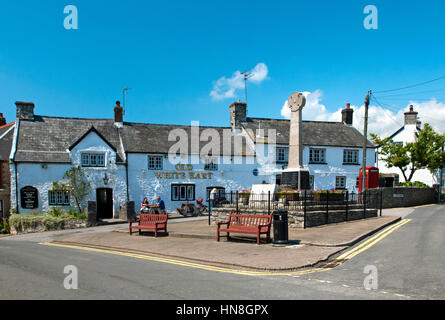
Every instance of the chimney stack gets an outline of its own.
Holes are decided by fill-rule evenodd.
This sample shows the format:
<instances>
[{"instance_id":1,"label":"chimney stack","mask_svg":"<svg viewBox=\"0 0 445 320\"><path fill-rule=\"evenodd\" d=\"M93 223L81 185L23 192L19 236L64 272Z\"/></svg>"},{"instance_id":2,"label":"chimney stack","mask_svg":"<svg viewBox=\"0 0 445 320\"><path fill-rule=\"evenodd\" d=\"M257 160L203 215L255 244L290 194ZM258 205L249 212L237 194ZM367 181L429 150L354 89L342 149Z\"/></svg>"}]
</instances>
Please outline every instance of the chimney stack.
<instances>
[{"instance_id":1,"label":"chimney stack","mask_svg":"<svg viewBox=\"0 0 445 320\"><path fill-rule=\"evenodd\" d=\"M247 104L239 101L234 103L230 106L230 123L232 128L238 127L241 122L246 122L247 116Z\"/></svg>"},{"instance_id":2,"label":"chimney stack","mask_svg":"<svg viewBox=\"0 0 445 320\"><path fill-rule=\"evenodd\" d=\"M406 112L405 115L405 125L417 125L418 120L417 115L418 117L418 112L415 112L414 109L413 105L410 105L409 112Z\"/></svg>"},{"instance_id":3,"label":"chimney stack","mask_svg":"<svg viewBox=\"0 0 445 320\"><path fill-rule=\"evenodd\" d=\"M3 113L0 113L0 126L6 125L6 120L3 115Z\"/></svg>"},{"instance_id":4,"label":"chimney stack","mask_svg":"<svg viewBox=\"0 0 445 320\"><path fill-rule=\"evenodd\" d=\"M35 107L34 103L30 102L22 102L18 101L14 104L16 104L16 111L17 119L22 120L29 120L33 121L34 119L34 107Z\"/></svg>"},{"instance_id":5,"label":"chimney stack","mask_svg":"<svg viewBox=\"0 0 445 320\"><path fill-rule=\"evenodd\" d=\"M120 105L120 101L116 101L116 106L114 108L114 122L117 123L123 123L123 109Z\"/></svg>"},{"instance_id":6,"label":"chimney stack","mask_svg":"<svg viewBox=\"0 0 445 320\"><path fill-rule=\"evenodd\" d=\"M346 108L342 110L342 123L348 126L352 126L353 124L353 116L354 110L350 108L350 103L346 103Z\"/></svg>"}]
</instances>

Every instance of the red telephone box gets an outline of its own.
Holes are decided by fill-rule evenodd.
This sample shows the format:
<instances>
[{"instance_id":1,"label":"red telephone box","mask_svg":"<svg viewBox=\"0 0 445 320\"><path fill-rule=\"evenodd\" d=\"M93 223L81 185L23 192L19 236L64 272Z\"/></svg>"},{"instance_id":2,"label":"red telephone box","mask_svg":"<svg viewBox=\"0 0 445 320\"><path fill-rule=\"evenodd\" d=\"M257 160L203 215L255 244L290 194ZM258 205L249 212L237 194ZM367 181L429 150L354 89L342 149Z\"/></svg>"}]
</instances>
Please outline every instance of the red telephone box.
<instances>
[{"instance_id":1,"label":"red telephone box","mask_svg":"<svg viewBox=\"0 0 445 320\"><path fill-rule=\"evenodd\" d=\"M366 169L366 189L378 188L379 186L379 169L375 167L371 166L367 166ZM362 168L360 168L359 179L359 192L363 191L362 190L362 177L363 179L362 172Z\"/></svg>"}]
</instances>

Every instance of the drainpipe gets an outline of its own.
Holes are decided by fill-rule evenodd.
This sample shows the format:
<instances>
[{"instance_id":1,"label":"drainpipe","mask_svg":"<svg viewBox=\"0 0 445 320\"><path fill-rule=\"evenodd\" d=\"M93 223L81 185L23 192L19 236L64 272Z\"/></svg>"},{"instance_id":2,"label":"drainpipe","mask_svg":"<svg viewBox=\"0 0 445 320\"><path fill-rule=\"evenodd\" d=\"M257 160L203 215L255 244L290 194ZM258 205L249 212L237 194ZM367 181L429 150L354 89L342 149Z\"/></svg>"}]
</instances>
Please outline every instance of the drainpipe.
<instances>
[{"instance_id":1,"label":"drainpipe","mask_svg":"<svg viewBox=\"0 0 445 320\"><path fill-rule=\"evenodd\" d=\"M126 159L125 163L126 175L126 188L127 198L127 202L131 201L130 200L129 195L129 185L128 168L128 152L125 152Z\"/></svg>"},{"instance_id":2,"label":"drainpipe","mask_svg":"<svg viewBox=\"0 0 445 320\"><path fill-rule=\"evenodd\" d=\"M19 213L18 194L18 165L16 161L15 162L15 157L17 149L18 134L19 132L20 119L17 117L15 125L13 141L13 144L11 149L10 160L14 165L15 173L15 181L16 205L17 213Z\"/></svg>"}]
</instances>

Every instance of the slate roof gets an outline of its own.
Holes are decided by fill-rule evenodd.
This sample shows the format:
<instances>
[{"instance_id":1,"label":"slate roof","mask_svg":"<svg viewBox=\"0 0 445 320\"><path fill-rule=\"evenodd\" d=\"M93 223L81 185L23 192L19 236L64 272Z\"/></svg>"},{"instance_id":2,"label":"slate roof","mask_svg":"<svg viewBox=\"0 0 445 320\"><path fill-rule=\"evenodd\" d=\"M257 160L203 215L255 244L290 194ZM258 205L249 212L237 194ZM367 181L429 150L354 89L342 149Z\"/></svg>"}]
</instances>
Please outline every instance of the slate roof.
<instances>
[{"instance_id":1,"label":"slate roof","mask_svg":"<svg viewBox=\"0 0 445 320\"><path fill-rule=\"evenodd\" d=\"M2 137L0 140L0 160L3 161L9 160L12 145L13 141L14 131L14 126L15 122L11 122L13 123L10 123L0 127L0 137Z\"/></svg>"},{"instance_id":2,"label":"slate roof","mask_svg":"<svg viewBox=\"0 0 445 320\"><path fill-rule=\"evenodd\" d=\"M67 118L40 116L35 116L34 121L26 120L20 120L17 147L15 161L24 162L71 163L68 149L89 130L93 127L117 150L117 162L122 164L124 157L124 151L121 147L118 130L114 125L114 120L110 119L93 119Z\"/></svg>"},{"instance_id":3,"label":"slate roof","mask_svg":"<svg viewBox=\"0 0 445 320\"><path fill-rule=\"evenodd\" d=\"M351 148L362 148L363 144L363 134L353 127L345 125L341 122L304 121L302 130L303 140L303 145L308 146L342 147ZM290 124L290 120L254 118L247 118L247 122L242 122L241 124L245 129L249 129L255 132L260 128L265 130L266 133L268 129L276 129L277 132L276 143L280 145L289 145ZM376 148L377 146L368 140L367 148Z\"/></svg>"},{"instance_id":4,"label":"slate roof","mask_svg":"<svg viewBox=\"0 0 445 320\"><path fill-rule=\"evenodd\" d=\"M167 154L176 141L168 141L169 132L174 129L184 129L190 139L191 126L147 124L124 122L122 128L115 127L113 119L90 119L35 116L35 121L20 120L15 161L24 162L70 163L70 157L69 148L75 144L90 130L95 131L112 147L117 150L117 162L122 164L126 153ZM309 146L316 146L361 148L363 141L363 135L354 128L339 122L323 122L303 121L303 144ZM290 124L289 120L247 118L247 122L241 124L246 129L256 130L260 127L265 130L270 129L277 129L277 144L284 145L289 145L289 130ZM239 150L234 150L234 143L230 143L232 149L224 150L223 131L231 132L230 127L200 127L200 135L207 129L216 129L220 138L220 154L227 155L240 154L251 155L245 143L245 138ZM376 148L374 144L368 141L368 148ZM200 149L209 142L201 141ZM191 144L189 139L188 145L189 155L191 152ZM232 135L225 139L233 139Z\"/></svg>"}]
</instances>

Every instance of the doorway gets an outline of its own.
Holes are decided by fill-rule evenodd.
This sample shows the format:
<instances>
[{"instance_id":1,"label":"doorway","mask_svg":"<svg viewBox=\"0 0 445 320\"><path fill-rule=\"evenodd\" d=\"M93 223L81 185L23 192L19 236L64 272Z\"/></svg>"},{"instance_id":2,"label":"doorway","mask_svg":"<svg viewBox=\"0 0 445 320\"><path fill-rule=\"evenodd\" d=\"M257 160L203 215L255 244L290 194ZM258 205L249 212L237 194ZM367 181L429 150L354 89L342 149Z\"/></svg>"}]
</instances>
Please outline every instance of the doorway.
<instances>
[{"instance_id":1,"label":"doorway","mask_svg":"<svg viewBox=\"0 0 445 320\"><path fill-rule=\"evenodd\" d=\"M97 212L97 218L98 220L105 219L109 219L113 218L113 190L108 188L100 188L96 190Z\"/></svg>"}]
</instances>

